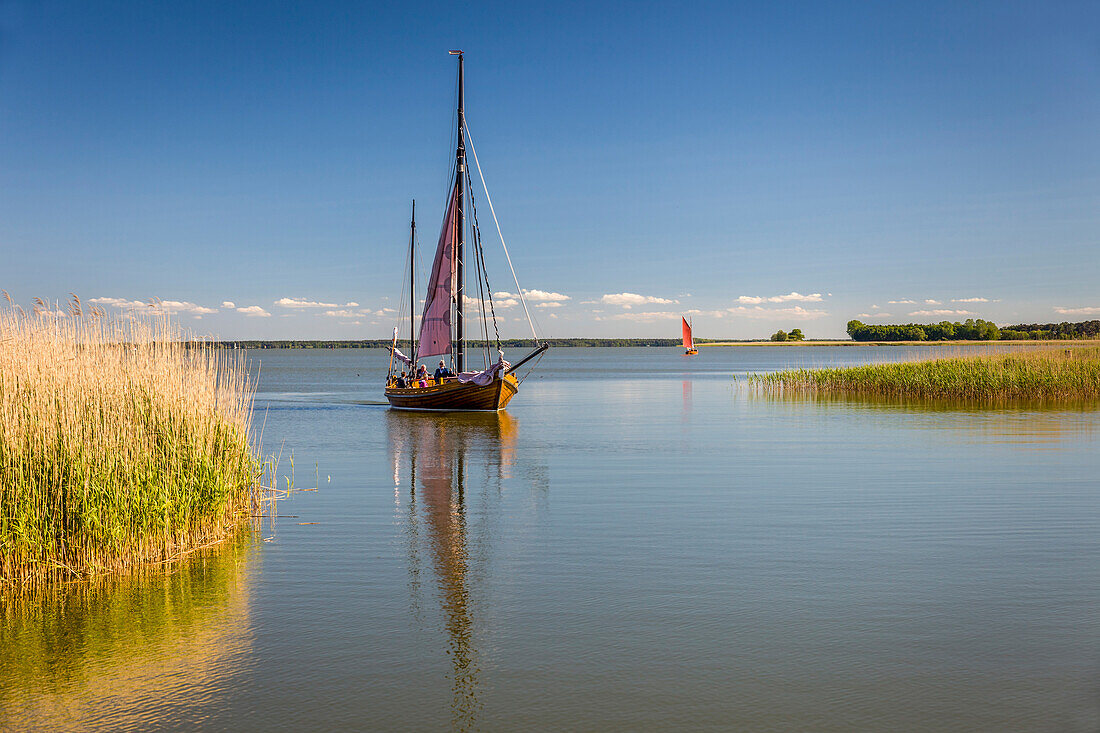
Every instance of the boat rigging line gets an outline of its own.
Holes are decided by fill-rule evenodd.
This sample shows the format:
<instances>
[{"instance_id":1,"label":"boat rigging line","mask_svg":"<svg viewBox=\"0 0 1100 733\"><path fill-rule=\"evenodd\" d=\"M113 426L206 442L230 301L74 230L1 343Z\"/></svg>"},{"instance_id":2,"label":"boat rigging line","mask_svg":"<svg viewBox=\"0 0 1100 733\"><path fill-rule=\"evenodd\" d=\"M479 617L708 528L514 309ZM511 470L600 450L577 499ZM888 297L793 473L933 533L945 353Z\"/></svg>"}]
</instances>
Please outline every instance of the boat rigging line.
<instances>
[{"instance_id":1,"label":"boat rigging line","mask_svg":"<svg viewBox=\"0 0 1100 733\"><path fill-rule=\"evenodd\" d=\"M473 155L479 175L496 228L514 280L519 298L532 332L533 338L537 344L539 339L521 287L518 282L514 267L495 212L480 165L472 137L467 122L463 127L470 145L470 151Z\"/></svg>"},{"instance_id":2,"label":"boat rigging line","mask_svg":"<svg viewBox=\"0 0 1100 733\"><path fill-rule=\"evenodd\" d=\"M502 351L500 340L499 328L495 314L495 306L492 296L492 292L488 277L488 270L485 264L483 248L476 207L472 191L473 187L467 166L466 176L469 187L471 212L473 216L471 224L474 243L475 261L479 276L479 295L483 295L481 306L482 312L483 330L485 335L486 351L488 351L489 334L487 328L487 322L484 311L484 293L488 293L489 308L495 335L495 344L498 352ZM484 279L484 292L480 289Z\"/></svg>"}]
</instances>

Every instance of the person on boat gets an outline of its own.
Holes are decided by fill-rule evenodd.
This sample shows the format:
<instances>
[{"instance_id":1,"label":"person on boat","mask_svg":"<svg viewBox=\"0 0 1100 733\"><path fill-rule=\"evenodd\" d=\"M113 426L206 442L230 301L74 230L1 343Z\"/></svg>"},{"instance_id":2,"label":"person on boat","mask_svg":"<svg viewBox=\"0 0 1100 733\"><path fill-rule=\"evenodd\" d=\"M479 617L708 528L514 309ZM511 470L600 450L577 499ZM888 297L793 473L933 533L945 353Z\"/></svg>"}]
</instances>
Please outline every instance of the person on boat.
<instances>
[{"instance_id":1,"label":"person on boat","mask_svg":"<svg viewBox=\"0 0 1100 733\"><path fill-rule=\"evenodd\" d=\"M416 379L420 387L427 387L428 372L426 365L420 364L416 373Z\"/></svg>"},{"instance_id":2,"label":"person on boat","mask_svg":"<svg viewBox=\"0 0 1100 733\"><path fill-rule=\"evenodd\" d=\"M438 367L434 374L434 378L440 383L441 383L448 378L454 377L454 373L445 366L444 360L440 360Z\"/></svg>"},{"instance_id":3,"label":"person on boat","mask_svg":"<svg viewBox=\"0 0 1100 733\"><path fill-rule=\"evenodd\" d=\"M395 381L395 386L398 388L403 389L407 387L406 373L403 369L400 374Z\"/></svg>"}]
</instances>

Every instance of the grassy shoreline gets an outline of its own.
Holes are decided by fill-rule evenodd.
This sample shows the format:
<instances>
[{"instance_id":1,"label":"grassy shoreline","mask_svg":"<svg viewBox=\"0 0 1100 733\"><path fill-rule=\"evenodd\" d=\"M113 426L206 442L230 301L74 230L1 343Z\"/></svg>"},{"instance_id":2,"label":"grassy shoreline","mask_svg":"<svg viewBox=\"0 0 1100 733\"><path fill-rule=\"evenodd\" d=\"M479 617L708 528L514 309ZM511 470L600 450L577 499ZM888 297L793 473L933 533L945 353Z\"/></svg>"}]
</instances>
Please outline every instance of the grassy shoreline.
<instances>
[{"instance_id":1,"label":"grassy shoreline","mask_svg":"<svg viewBox=\"0 0 1100 733\"><path fill-rule=\"evenodd\" d=\"M252 442L252 385L242 358L219 349L187 347L167 321L108 320L99 315L81 316L77 302L72 318L10 310L0 313L0 581L54 580L104 574L147 562L166 562L230 536L246 517L261 513L260 483L264 467Z\"/></svg>"},{"instance_id":2,"label":"grassy shoreline","mask_svg":"<svg viewBox=\"0 0 1100 733\"><path fill-rule=\"evenodd\" d=\"M842 368L794 369L772 373L748 375L750 384L769 390L877 395L900 397L968 399L988 401L1008 399L1061 400L1100 399L1100 347L1052 348L1046 348L1008 353L970 355Z\"/></svg>"}]
</instances>

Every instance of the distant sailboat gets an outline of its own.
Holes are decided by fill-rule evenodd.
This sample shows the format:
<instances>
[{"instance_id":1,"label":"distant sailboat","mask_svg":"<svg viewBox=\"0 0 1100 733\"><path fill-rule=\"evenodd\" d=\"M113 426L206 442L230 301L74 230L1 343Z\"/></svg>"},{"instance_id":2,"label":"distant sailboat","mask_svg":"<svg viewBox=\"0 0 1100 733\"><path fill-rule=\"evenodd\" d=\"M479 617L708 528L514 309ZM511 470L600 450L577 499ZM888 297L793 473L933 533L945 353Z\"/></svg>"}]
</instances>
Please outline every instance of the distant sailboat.
<instances>
[{"instance_id":1,"label":"distant sailboat","mask_svg":"<svg viewBox=\"0 0 1100 733\"><path fill-rule=\"evenodd\" d=\"M514 373L518 368L545 352L549 345L539 342L532 322L535 350L513 365L504 360L493 300L489 285L472 191L473 183L467 166L466 147L468 135L464 112L463 56L461 51L451 51L458 59L458 94L456 155L442 229L434 257L422 314L418 338L414 338L415 279L413 269L415 258L415 205L410 237L409 306L410 357L397 350L397 330L395 326L385 396L393 408L407 410L467 411L495 411L503 409L518 391L520 381ZM485 357L482 371L467 371L467 325L473 325L476 333L478 320L467 324L466 307L475 305L474 320L479 316ZM437 379L425 374L422 380L416 373L425 357L449 357L455 375ZM466 273L468 264L474 272L473 296L467 294ZM401 363L410 368L409 380L399 381L395 373ZM491 356L489 346L495 339L496 357ZM524 293L516 284L521 302Z\"/></svg>"},{"instance_id":2,"label":"distant sailboat","mask_svg":"<svg viewBox=\"0 0 1100 733\"><path fill-rule=\"evenodd\" d=\"M695 348L692 333L692 327L688 320L682 316L682 330L683 346L685 350L685 355L696 355L699 351Z\"/></svg>"}]
</instances>

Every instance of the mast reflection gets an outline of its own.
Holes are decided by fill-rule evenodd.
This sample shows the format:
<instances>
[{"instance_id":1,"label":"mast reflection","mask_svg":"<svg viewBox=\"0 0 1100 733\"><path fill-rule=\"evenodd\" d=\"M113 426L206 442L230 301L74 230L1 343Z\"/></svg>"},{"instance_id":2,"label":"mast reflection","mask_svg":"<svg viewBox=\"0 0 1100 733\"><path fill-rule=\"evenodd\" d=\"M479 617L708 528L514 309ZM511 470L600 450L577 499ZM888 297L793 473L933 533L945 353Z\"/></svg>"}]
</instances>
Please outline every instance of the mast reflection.
<instances>
[{"instance_id":1,"label":"mast reflection","mask_svg":"<svg viewBox=\"0 0 1100 733\"><path fill-rule=\"evenodd\" d=\"M486 496L499 492L512 464L518 422L506 413L461 413L440 414L391 411L387 413L387 425L394 464L395 501L404 516L410 563L410 581L415 615L421 615L422 563L429 556L440 603L452 670L452 727L457 730L474 729L481 705L478 699L479 667L476 633L476 607L471 588L474 563L483 562L484 552L470 553L467 487L484 491ZM407 496L407 506L401 507L402 495Z\"/></svg>"}]
</instances>

